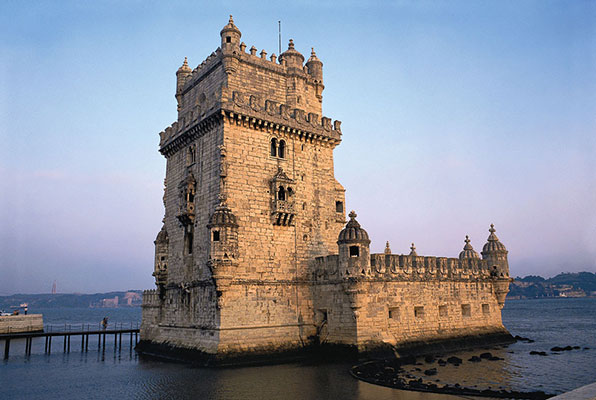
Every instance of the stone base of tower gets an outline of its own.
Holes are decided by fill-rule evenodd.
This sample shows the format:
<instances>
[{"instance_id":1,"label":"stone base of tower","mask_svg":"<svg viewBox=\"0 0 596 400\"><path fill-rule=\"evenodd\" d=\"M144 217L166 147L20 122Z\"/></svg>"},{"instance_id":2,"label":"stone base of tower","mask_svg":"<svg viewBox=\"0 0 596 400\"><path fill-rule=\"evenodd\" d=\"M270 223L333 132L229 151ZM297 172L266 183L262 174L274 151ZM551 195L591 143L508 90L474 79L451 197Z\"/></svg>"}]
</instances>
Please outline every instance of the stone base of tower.
<instances>
[{"instance_id":1,"label":"stone base of tower","mask_svg":"<svg viewBox=\"0 0 596 400\"><path fill-rule=\"evenodd\" d=\"M330 343L320 344L315 341L311 341L303 343L293 343L264 347L253 347L245 350L223 351L211 353L194 348L177 346L169 343L159 343L141 339L136 348L139 353L145 356L166 360L190 363L205 366L230 366L275 364L307 360L311 362L329 362L341 360L360 361L372 359L418 356L441 353L446 354L467 349L512 343L516 340L505 330L462 335L399 343L396 346L380 342L371 342L359 345L338 344Z\"/></svg>"}]
</instances>

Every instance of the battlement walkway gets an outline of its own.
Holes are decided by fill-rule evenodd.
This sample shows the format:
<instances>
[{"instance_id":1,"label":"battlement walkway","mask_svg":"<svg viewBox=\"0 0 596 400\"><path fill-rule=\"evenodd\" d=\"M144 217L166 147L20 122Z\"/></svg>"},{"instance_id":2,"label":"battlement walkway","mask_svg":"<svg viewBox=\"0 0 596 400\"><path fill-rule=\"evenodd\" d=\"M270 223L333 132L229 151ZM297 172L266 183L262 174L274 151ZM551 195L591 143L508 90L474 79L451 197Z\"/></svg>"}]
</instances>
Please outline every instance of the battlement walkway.
<instances>
[{"instance_id":1,"label":"battlement walkway","mask_svg":"<svg viewBox=\"0 0 596 400\"><path fill-rule=\"evenodd\" d=\"M32 342L34 338L45 338L44 353L51 354L52 346L52 339L62 337L63 352L70 352L71 344L71 337L81 337L81 352L88 351L89 343L89 338L97 335L98 339L97 341L98 349L105 351L106 345L106 337L114 335L114 351L122 349L122 335L129 335L130 349L133 350L133 338L135 346L138 342L138 337L139 331L138 322L136 325L130 324L130 327L121 323L119 329L117 324L113 329L92 329L90 325L81 324L81 329L73 329L73 325L64 325L64 330L54 330L52 326L48 326L46 330L38 332L12 333L0 334L0 342L4 340L4 360L9 358L11 340L12 341L25 339L25 355L31 355Z\"/></svg>"}]
</instances>

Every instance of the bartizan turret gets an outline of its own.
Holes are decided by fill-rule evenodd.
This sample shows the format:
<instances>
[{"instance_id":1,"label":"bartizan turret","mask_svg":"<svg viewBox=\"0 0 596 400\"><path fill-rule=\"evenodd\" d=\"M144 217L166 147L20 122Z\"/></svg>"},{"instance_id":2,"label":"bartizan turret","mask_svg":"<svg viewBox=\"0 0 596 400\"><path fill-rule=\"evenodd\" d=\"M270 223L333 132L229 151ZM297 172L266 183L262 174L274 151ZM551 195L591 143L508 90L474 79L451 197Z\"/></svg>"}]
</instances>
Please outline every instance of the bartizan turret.
<instances>
[{"instance_id":1,"label":"bartizan turret","mask_svg":"<svg viewBox=\"0 0 596 400\"><path fill-rule=\"evenodd\" d=\"M350 219L343 230L339 234L337 243L339 248L339 266L340 274L345 278L354 278L366 276L370 269L370 249L369 251L370 240L367 233L356 220L357 215L353 210L349 214Z\"/></svg>"},{"instance_id":2,"label":"bartizan turret","mask_svg":"<svg viewBox=\"0 0 596 400\"><path fill-rule=\"evenodd\" d=\"M322 99L322 93L324 89L323 78L323 64L318 58L315 52L313 47L311 50L311 55L306 64L307 69L307 73L310 75L314 82L315 86L316 95L320 102Z\"/></svg>"},{"instance_id":3,"label":"bartizan turret","mask_svg":"<svg viewBox=\"0 0 596 400\"><path fill-rule=\"evenodd\" d=\"M160 298L164 297L163 296L165 285L167 284L168 268L169 237L166 229L164 225L158 234L154 242L155 248L155 253L154 270L153 274Z\"/></svg>"},{"instance_id":4,"label":"bartizan turret","mask_svg":"<svg viewBox=\"0 0 596 400\"><path fill-rule=\"evenodd\" d=\"M182 91L185 84L187 80L192 74L192 70L188 64L187 57L185 57L184 61L181 67L177 70L176 75L177 79L176 90L176 94L175 96L177 100L178 110L179 112L182 106L181 102L182 98Z\"/></svg>"},{"instance_id":5,"label":"bartizan turret","mask_svg":"<svg viewBox=\"0 0 596 400\"><path fill-rule=\"evenodd\" d=\"M370 249L369 251L370 240L368 234L360 225L356 220L357 215L353 210L349 214L350 219L343 230L339 233L338 240L339 254L338 259L340 275L343 280L342 286L349 302L349 305L355 314L354 314L357 319L359 309L365 304L367 293L364 281L370 273Z\"/></svg>"},{"instance_id":6,"label":"bartizan turret","mask_svg":"<svg viewBox=\"0 0 596 400\"><path fill-rule=\"evenodd\" d=\"M503 243L501 243L495 233L494 225L492 223L489 230L490 234L485 245L483 246L482 257L485 261L491 276L494 280L495 295L501 308L504 306L506 296L509 290L509 285L512 280L509 276L509 269L507 256L508 252Z\"/></svg>"},{"instance_id":7,"label":"bartizan turret","mask_svg":"<svg viewBox=\"0 0 596 400\"><path fill-rule=\"evenodd\" d=\"M210 242L209 259L207 264L210 269L215 286L217 298L217 308L223 307L223 293L228 290L234 274L234 267L238 254L238 225L236 217L226 203L225 196L220 196L220 202L211 217L207 226L210 233Z\"/></svg>"}]
</instances>

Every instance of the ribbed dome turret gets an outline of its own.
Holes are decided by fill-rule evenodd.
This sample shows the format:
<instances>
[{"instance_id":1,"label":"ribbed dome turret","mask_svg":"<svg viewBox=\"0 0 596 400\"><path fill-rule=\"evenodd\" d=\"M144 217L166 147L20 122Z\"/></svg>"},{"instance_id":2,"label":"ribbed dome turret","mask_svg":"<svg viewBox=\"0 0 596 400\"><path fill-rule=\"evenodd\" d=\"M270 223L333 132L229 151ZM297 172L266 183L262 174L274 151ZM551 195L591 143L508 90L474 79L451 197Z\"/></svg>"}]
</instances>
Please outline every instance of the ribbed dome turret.
<instances>
[{"instance_id":1,"label":"ribbed dome turret","mask_svg":"<svg viewBox=\"0 0 596 400\"><path fill-rule=\"evenodd\" d=\"M292 38L289 41L288 49L280 55L279 60L281 64L285 60L287 67L293 67L302 68L304 61L304 56L294 48L294 43Z\"/></svg>"},{"instance_id":2,"label":"ribbed dome turret","mask_svg":"<svg viewBox=\"0 0 596 400\"><path fill-rule=\"evenodd\" d=\"M507 251L503 243L501 243L495 233L494 225L492 223L489 230L490 234L487 240L487 242L483 247L482 254L485 255L489 253L498 252L507 252Z\"/></svg>"},{"instance_id":3,"label":"ribbed dome turret","mask_svg":"<svg viewBox=\"0 0 596 400\"><path fill-rule=\"evenodd\" d=\"M465 244L463 251L460 252L459 257L460 260L469 259L478 259L480 258L479 254L475 251L470 243L469 237L470 236L466 235Z\"/></svg>"},{"instance_id":4,"label":"ribbed dome turret","mask_svg":"<svg viewBox=\"0 0 596 400\"><path fill-rule=\"evenodd\" d=\"M237 35L238 39L239 38L241 37L241 33L234 23L232 15L230 15L228 24L224 26L220 33L220 34L223 38L226 33L231 33Z\"/></svg>"},{"instance_id":5,"label":"ribbed dome turret","mask_svg":"<svg viewBox=\"0 0 596 400\"><path fill-rule=\"evenodd\" d=\"M236 217L228 207L226 203L222 201L216 208L213 214L210 219L209 224L206 226L209 228L217 226L225 226L236 227L238 226Z\"/></svg>"},{"instance_id":6,"label":"ribbed dome turret","mask_svg":"<svg viewBox=\"0 0 596 400\"><path fill-rule=\"evenodd\" d=\"M338 244L347 243L362 243L367 245L370 244L369 237L367 233L360 225L355 219L357 215L354 211L351 211L349 215L350 219L343 230L340 233L338 239Z\"/></svg>"}]
</instances>

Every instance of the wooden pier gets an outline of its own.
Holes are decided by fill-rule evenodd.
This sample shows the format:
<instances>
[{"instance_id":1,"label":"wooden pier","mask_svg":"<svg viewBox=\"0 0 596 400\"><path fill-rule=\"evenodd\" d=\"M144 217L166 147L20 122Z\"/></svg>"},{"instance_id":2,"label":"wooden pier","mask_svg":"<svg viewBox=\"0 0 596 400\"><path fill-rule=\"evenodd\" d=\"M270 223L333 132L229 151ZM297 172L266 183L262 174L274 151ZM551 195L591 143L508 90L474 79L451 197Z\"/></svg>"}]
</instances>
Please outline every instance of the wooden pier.
<instances>
[{"instance_id":1,"label":"wooden pier","mask_svg":"<svg viewBox=\"0 0 596 400\"><path fill-rule=\"evenodd\" d=\"M139 328L137 327L123 328L121 323L120 329L116 328L112 329L90 329L88 324L86 330L84 325L81 325L81 330L64 329L63 331L48 331L38 332L16 333L0 334L0 342L4 340L4 360L9 358L11 340L12 341L25 339L25 355L31 355L32 344L34 339L39 338L45 338L44 354L51 354L52 348L52 340L55 339L54 343L62 337L62 347L64 353L69 353L71 348L71 336L81 336L81 352L87 352L89 347L89 338L97 335L98 341L97 340L98 351L106 348L106 338L113 335L114 339L114 350L121 350L122 346L122 335L128 336L131 351L138 341ZM112 341L108 339L108 343Z\"/></svg>"}]
</instances>

